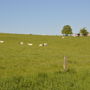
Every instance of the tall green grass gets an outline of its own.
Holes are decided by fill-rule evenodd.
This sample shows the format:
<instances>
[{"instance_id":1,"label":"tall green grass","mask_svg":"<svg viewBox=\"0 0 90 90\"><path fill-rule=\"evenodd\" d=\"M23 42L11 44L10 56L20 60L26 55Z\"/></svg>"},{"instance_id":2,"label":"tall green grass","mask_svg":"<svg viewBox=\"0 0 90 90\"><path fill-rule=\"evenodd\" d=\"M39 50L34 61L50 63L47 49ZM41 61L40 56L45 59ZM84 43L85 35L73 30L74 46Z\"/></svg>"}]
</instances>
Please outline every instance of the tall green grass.
<instances>
[{"instance_id":1,"label":"tall green grass","mask_svg":"<svg viewBox=\"0 0 90 90\"><path fill-rule=\"evenodd\" d=\"M66 37L63 39L62 40L61 36L51 36L45 35L47 36L33 35L28 35L22 34L24 35L12 34L0 34L0 40L4 40L6 42L2 44L0 44L0 90L89 90L90 88L90 41L90 37ZM63 60L64 56L67 56L68 58L68 64L69 70L66 72L63 71ZM48 46L46 47L41 47L37 46L41 43L45 43L44 42L48 43ZM19 42L22 41L26 44L20 46ZM27 43L29 42L33 43L33 46L28 46Z\"/></svg>"}]
</instances>

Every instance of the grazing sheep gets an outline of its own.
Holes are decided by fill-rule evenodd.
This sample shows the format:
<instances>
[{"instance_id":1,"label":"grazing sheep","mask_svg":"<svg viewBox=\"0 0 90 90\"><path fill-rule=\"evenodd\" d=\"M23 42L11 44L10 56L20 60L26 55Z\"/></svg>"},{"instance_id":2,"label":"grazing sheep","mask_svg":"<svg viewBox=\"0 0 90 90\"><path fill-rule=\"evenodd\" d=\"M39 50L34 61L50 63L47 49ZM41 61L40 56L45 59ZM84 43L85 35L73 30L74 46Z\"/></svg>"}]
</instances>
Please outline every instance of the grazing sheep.
<instances>
[{"instance_id":1,"label":"grazing sheep","mask_svg":"<svg viewBox=\"0 0 90 90\"><path fill-rule=\"evenodd\" d=\"M45 43L44 42L43 46L47 46L49 44Z\"/></svg>"},{"instance_id":2,"label":"grazing sheep","mask_svg":"<svg viewBox=\"0 0 90 90\"><path fill-rule=\"evenodd\" d=\"M4 43L4 41L0 40L0 43Z\"/></svg>"},{"instance_id":3,"label":"grazing sheep","mask_svg":"<svg viewBox=\"0 0 90 90\"><path fill-rule=\"evenodd\" d=\"M44 44L39 44L39 47L42 47L43 45Z\"/></svg>"},{"instance_id":4,"label":"grazing sheep","mask_svg":"<svg viewBox=\"0 0 90 90\"><path fill-rule=\"evenodd\" d=\"M23 45L25 43L21 42L20 41L20 45Z\"/></svg>"},{"instance_id":5,"label":"grazing sheep","mask_svg":"<svg viewBox=\"0 0 90 90\"><path fill-rule=\"evenodd\" d=\"M39 47L45 46L49 45L46 43L42 43L44 44L39 44Z\"/></svg>"},{"instance_id":6,"label":"grazing sheep","mask_svg":"<svg viewBox=\"0 0 90 90\"><path fill-rule=\"evenodd\" d=\"M32 43L28 43L27 45L32 46L33 44Z\"/></svg>"},{"instance_id":7,"label":"grazing sheep","mask_svg":"<svg viewBox=\"0 0 90 90\"><path fill-rule=\"evenodd\" d=\"M62 37L63 40L65 37Z\"/></svg>"}]
</instances>

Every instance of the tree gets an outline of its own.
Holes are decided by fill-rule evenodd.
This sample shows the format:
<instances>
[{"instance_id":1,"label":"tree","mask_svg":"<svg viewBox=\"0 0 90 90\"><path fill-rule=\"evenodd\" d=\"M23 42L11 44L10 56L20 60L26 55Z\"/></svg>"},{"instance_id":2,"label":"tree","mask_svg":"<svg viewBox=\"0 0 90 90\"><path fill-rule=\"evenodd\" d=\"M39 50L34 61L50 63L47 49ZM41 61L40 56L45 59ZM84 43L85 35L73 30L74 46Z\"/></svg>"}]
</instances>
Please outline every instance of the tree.
<instances>
[{"instance_id":1,"label":"tree","mask_svg":"<svg viewBox=\"0 0 90 90\"><path fill-rule=\"evenodd\" d=\"M87 32L86 28L82 28L80 31L80 34L83 36L87 36L88 34L88 30Z\"/></svg>"},{"instance_id":2,"label":"tree","mask_svg":"<svg viewBox=\"0 0 90 90\"><path fill-rule=\"evenodd\" d=\"M62 30L61 33L66 36L68 36L70 34L71 36L72 32L72 29L70 25L65 25Z\"/></svg>"}]
</instances>

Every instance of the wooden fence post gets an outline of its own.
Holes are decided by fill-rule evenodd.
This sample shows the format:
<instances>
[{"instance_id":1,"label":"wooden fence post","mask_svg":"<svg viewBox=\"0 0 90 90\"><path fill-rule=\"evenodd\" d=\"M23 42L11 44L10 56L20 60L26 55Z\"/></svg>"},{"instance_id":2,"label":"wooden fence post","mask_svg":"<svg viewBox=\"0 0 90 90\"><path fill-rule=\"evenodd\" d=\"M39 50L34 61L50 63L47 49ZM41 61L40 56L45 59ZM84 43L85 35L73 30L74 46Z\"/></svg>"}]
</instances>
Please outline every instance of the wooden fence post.
<instances>
[{"instance_id":1,"label":"wooden fence post","mask_svg":"<svg viewBox=\"0 0 90 90\"><path fill-rule=\"evenodd\" d=\"M68 57L64 56L64 62L63 67L64 71L67 71L68 69L68 63L67 58Z\"/></svg>"}]
</instances>

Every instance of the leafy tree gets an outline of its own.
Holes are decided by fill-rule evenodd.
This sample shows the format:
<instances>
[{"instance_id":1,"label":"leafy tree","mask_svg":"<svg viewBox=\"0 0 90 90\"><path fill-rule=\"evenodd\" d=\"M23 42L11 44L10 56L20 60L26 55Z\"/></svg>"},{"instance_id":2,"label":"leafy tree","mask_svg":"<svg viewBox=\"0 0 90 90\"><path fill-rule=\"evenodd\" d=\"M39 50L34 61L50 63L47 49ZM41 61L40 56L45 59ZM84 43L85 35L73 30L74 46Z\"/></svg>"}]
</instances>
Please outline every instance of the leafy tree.
<instances>
[{"instance_id":1,"label":"leafy tree","mask_svg":"<svg viewBox=\"0 0 90 90\"><path fill-rule=\"evenodd\" d=\"M81 35L86 36L88 35L88 30L87 32L86 28L82 28L80 31L80 33Z\"/></svg>"},{"instance_id":2,"label":"leafy tree","mask_svg":"<svg viewBox=\"0 0 90 90\"><path fill-rule=\"evenodd\" d=\"M72 32L72 29L70 25L65 25L62 30L61 33L64 35L68 36L70 34L71 36Z\"/></svg>"}]
</instances>

